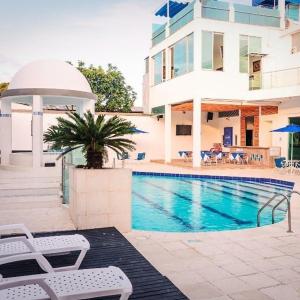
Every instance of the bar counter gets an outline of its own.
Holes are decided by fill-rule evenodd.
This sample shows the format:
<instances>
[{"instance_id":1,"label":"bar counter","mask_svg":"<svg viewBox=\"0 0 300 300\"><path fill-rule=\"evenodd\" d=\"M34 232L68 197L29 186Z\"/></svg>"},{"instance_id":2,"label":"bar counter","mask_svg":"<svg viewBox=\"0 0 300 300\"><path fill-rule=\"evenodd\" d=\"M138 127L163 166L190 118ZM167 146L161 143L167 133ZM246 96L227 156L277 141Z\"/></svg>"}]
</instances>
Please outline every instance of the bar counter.
<instances>
[{"instance_id":1,"label":"bar counter","mask_svg":"<svg viewBox=\"0 0 300 300\"><path fill-rule=\"evenodd\" d=\"M274 167L274 157L276 157L280 156L280 148L278 147L269 147L249 146L231 146L230 148L229 146L230 152L230 153L235 152L242 152L247 153L248 157L249 164L254 165L258 165L268 167Z\"/></svg>"}]
</instances>

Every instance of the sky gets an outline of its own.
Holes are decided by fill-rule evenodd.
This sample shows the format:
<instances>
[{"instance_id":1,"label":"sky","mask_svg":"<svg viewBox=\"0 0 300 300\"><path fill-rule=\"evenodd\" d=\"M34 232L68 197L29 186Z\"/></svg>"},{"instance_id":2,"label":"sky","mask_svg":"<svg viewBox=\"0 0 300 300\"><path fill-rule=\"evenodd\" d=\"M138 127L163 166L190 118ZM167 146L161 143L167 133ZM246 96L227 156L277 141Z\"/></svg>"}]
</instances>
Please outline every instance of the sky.
<instances>
[{"instance_id":1,"label":"sky","mask_svg":"<svg viewBox=\"0 0 300 300\"><path fill-rule=\"evenodd\" d=\"M142 105L142 79L144 71L144 59L149 53L154 10L160 6L163 0L0 0L1 13L0 22L0 81L10 81L12 77L23 65L38 59L58 59L75 63L80 59L88 64L100 65L106 67L109 62L115 65L122 71L128 84L130 84L139 95L135 105L138 106Z\"/></svg>"}]
</instances>

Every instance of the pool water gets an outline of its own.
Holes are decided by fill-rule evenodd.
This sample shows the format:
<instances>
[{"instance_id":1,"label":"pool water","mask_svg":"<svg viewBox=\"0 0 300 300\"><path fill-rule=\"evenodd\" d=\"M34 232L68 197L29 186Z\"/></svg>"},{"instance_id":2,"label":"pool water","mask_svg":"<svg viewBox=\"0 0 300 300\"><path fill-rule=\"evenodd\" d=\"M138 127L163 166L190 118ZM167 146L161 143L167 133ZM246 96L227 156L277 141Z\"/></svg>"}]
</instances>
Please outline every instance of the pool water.
<instances>
[{"instance_id":1,"label":"pool water","mask_svg":"<svg viewBox=\"0 0 300 300\"><path fill-rule=\"evenodd\" d=\"M256 227L257 212L276 192L283 193L287 193L292 189L289 187L265 183L221 179L170 177L139 175L133 175L133 200L132 207L133 229L151 231L174 232L187 232L210 231L232 230ZM271 214L272 206L265 208L261 216L261 225L271 224ZM286 205L284 202L276 211L276 222L282 221L285 217L286 213Z\"/></svg>"}]
</instances>

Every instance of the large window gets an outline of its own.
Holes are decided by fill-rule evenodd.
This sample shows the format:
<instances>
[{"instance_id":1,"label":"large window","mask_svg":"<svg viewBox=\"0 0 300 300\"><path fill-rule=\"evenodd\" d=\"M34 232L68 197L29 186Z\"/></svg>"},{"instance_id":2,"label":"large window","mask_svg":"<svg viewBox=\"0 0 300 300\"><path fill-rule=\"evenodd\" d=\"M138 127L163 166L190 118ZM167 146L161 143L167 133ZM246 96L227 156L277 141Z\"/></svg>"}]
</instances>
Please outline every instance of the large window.
<instances>
[{"instance_id":1,"label":"large window","mask_svg":"<svg viewBox=\"0 0 300 300\"><path fill-rule=\"evenodd\" d=\"M249 55L253 56L261 54L261 50L262 48L261 44L262 42L260 37L255 37L251 36L241 35L240 38L240 72L243 73L249 73Z\"/></svg>"},{"instance_id":2,"label":"large window","mask_svg":"<svg viewBox=\"0 0 300 300\"><path fill-rule=\"evenodd\" d=\"M207 31L203 31L202 34L202 68L205 69L219 71L223 71L223 57L224 49L223 34L221 33L211 32Z\"/></svg>"},{"instance_id":3,"label":"large window","mask_svg":"<svg viewBox=\"0 0 300 300\"><path fill-rule=\"evenodd\" d=\"M154 68L154 85L156 85L166 80L166 59L165 50L164 50L153 56Z\"/></svg>"},{"instance_id":4,"label":"large window","mask_svg":"<svg viewBox=\"0 0 300 300\"><path fill-rule=\"evenodd\" d=\"M175 44L170 48L171 56L171 78L174 78L181 75L185 74L185 73L193 71L194 60L193 41L193 34L190 34L190 35L181 40Z\"/></svg>"}]
</instances>

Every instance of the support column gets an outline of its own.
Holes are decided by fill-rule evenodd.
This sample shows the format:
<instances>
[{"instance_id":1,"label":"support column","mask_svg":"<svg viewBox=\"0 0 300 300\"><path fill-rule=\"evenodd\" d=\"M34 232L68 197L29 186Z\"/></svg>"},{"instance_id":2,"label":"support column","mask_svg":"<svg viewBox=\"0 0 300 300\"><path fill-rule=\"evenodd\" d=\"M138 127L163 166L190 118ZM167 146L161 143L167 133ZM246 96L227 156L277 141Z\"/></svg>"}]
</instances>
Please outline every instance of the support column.
<instances>
[{"instance_id":1,"label":"support column","mask_svg":"<svg viewBox=\"0 0 300 300\"><path fill-rule=\"evenodd\" d=\"M165 149L165 163L171 163L172 155L172 123L171 116L172 112L171 109L171 105L165 105L165 115L164 120L165 122L164 127L165 125L164 131Z\"/></svg>"},{"instance_id":2,"label":"support column","mask_svg":"<svg viewBox=\"0 0 300 300\"><path fill-rule=\"evenodd\" d=\"M32 108L32 152L33 168L39 168L43 166L43 101L42 97L38 95L34 95L33 97Z\"/></svg>"},{"instance_id":3,"label":"support column","mask_svg":"<svg viewBox=\"0 0 300 300\"><path fill-rule=\"evenodd\" d=\"M280 15L280 27L281 29L285 29L285 0L278 0L278 7Z\"/></svg>"},{"instance_id":4,"label":"support column","mask_svg":"<svg viewBox=\"0 0 300 300\"><path fill-rule=\"evenodd\" d=\"M1 161L1 165L9 165L10 163L10 155L12 151L12 117L11 106L11 102L7 100L2 100L1 103L0 124L0 139Z\"/></svg>"},{"instance_id":5,"label":"support column","mask_svg":"<svg viewBox=\"0 0 300 300\"><path fill-rule=\"evenodd\" d=\"M200 153L201 151L201 103L201 99L200 97L196 97L193 101L193 167L200 167L201 165Z\"/></svg>"}]
</instances>

